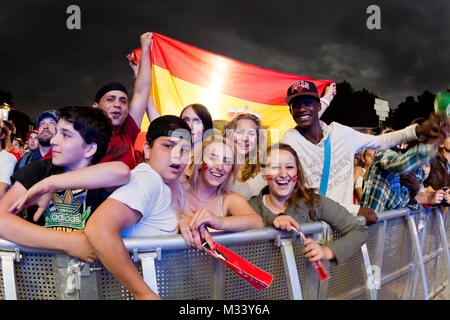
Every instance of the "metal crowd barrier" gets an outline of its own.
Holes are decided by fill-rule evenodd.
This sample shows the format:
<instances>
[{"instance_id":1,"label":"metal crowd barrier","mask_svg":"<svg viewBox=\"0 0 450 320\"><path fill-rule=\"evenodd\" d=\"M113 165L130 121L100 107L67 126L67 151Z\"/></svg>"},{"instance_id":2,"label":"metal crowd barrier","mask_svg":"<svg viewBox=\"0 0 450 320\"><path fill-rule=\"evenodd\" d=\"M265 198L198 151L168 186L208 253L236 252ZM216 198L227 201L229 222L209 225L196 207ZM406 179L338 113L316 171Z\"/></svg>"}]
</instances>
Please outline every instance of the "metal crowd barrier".
<instances>
[{"instance_id":1,"label":"metal crowd barrier","mask_svg":"<svg viewBox=\"0 0 450 320\"><path fill-rule=\"evenodd\" d=\"M321 283L312 265L303 256L299 239L291 234L278 231L272 228L256 229L243 232L216 234L214 239L260 268L274 275L274 279L270 287L264 290L256 290L221 263L206 254L188 248L180 235L167 238L124 238L127 249L147 284L164 299L180 299L197 300L214 299L235 300L334 299L431 299L448 287L450 259L448 245L450 234L446 215L435 209L423 209L415 213L404 209L381 213L377 223L369 227L369 239L355 255L342 264L324 263L331 276L329 280ZM64 299L72 300L83 299L133 299L132 295L99 263L87 264L68 256L61 252L28 248L0 239L0 299L43 299L47 300ZM302 225L303 231L322 244L340 237L325 222L317 222Z\"/></svg>"}]
</instances>

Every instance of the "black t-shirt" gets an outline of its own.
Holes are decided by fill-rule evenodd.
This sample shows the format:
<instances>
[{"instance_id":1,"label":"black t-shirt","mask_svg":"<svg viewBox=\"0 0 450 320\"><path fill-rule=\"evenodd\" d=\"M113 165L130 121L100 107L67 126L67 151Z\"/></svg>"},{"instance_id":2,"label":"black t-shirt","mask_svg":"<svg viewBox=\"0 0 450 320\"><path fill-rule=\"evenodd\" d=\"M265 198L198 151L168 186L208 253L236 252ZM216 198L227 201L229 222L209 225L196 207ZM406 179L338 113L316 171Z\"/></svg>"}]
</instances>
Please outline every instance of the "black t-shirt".
<instances>
[{"instance_id":1,"label":"black t-shirt","mask_svg":"<svg viewBox=\"0 0 450 320\"><path fill-rule=\"evenodd\" d=\"M38 207L34 206L27 208L22 214L23 218L33 223L60 231L70 232L76 229L84 229L85 224L93 211L105 200L108 195L103 189L94 189L90 190L84 189L79 190L65 190L54 193L46 211L37 222L33 221L33 217ZM12 183L20 182L27 190L40 181L50 176L63 173L65 168L54 166L50 158L45 160L32 162L12 175L11 178Z\"/></svg>"}]
</instances>

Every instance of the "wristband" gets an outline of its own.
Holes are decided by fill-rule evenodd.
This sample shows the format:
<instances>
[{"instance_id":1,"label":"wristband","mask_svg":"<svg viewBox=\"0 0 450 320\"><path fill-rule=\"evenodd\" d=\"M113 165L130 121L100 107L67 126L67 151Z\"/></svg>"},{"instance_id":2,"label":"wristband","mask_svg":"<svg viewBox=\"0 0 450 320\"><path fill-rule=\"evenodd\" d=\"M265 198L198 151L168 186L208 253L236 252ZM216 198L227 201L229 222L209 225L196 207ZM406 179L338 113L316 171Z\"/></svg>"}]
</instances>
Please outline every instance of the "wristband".
<instances>
[{"instance_id":1,"label":"wristband","mask_svg":"<svg viewBox=\"0 0 450 320\"><path fill-rule=\"evenodd\" d=\"M328 108L330 104L330 103L326 98L322 97L321 99L320 97L320 101L324 102L327 106Z\"/></svg>"}]
</instances>

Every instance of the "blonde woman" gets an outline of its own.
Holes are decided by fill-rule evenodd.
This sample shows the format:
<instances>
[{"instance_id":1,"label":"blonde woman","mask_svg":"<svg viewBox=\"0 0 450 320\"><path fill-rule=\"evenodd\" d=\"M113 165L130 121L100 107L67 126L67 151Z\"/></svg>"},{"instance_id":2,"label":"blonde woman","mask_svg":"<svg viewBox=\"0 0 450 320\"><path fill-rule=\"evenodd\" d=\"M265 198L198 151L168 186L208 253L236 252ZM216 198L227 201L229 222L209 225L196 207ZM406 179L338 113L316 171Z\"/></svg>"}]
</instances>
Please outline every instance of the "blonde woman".
<instances>
[{"instance_id":1,"label":"blonde woman","mask_svg":"<svg viewBox=\"0 0 450 320\"><path fill-rule=\"evenodd\" d=\"M261 157L260 150L267 148L265 135L263 133L261 120L255 115L248 113L244 113L238 115L231 120L224 128L223 134L233 141L235 150L237 155L236 159L239 170L237 178L233 186L232 191L239 193L245 198L248 199L257 194L268 184L262 177L261 172Z\"/></svg>"},{"instance_id":2,"label":"blonde woman","mask_svg":"<svg viewBox=\"0 0 450 320\"><path fill-rule=\"evenodd\" d=\"M231 143L225 138L215 135L204 141L202 147L202 162L192 164L192 172L187 183L171 186L174 194L173 206L178 209L180 231L189 246L202 250L202 241L207 240L213 249L209 232L214 230L237 231L263 227L263 222L260 216L252 209L244 198L231 190L238 173L238 167L235 163L235 156Z\"/></svg>"}]
</instances>

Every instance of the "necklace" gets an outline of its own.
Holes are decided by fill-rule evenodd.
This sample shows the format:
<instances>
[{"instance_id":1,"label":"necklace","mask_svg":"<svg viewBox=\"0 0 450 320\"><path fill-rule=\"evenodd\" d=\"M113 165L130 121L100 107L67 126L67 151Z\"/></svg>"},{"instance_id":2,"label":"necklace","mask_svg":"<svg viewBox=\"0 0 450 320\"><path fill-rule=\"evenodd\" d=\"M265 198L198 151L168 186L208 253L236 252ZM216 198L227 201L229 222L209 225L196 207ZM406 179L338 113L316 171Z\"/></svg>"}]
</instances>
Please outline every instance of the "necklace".
<instances>
[{"instance_id":1,"label":"necklace","mask_svg":"<svg viewBox=\"0 0 450 320\"><path fill-rule=\"evenodd\" d=\"M191 187L191 193L194 197L196 199L200 202L205 203L210 202L211 199L215 196L217 195L215 194L213 194L210 196L205 200L200 199L196 194L196 193Z\"/></svg>"},{"instance_id":2,"label":"necklace","mask_svg":"<svg viewBox=\"0 0 450 320\"><path fill-rule=\"evenodd\" d=\"M271 197L268 195L264 195L263 198L264 203L267 208L271 211L276 214L278 214L281 212L285 212L287 206L283 206L282 210L278 210L278 208L276 208L272 202Z\"/></svg>"}]
</instances>

